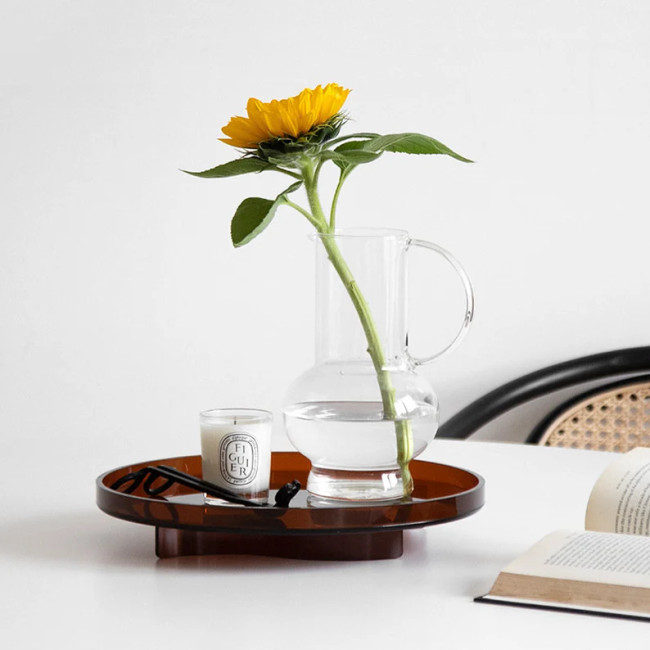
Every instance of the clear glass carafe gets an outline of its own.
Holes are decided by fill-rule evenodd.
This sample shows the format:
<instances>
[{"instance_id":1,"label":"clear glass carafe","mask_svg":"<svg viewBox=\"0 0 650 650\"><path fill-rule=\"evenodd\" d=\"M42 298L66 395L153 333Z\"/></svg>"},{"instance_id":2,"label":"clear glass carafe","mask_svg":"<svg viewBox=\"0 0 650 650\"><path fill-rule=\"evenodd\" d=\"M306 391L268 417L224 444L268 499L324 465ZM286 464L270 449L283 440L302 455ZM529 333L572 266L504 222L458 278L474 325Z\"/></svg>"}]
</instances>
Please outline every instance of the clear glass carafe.
<instances>
[{"instance_id":1,"label":"clear glass carafe","mask_svg":"<svg viewBox=\"0 0 650 650\"><path fill-rule=\"evenodd\" d=\"M432 243L413 239L405 231L393 230L358 229L311 236L316 246L316 364L296 379L286 394L283 408L287 434L292 443L312 464L307 487L311 494L322 499L381 500L403 498L409 491L405 476L408 472L408 460L420 454L434 437L438 426L438 401L429 383L414 372L417 366L432 360L456 345L465 333L473 317L474 301L469 278L457 261L445 250ZM407 254L413 246L424 247L442 255L460 274L465 290L465 313L458 334L442 351L421 360L410 355L407 342Z\"/></svg>"}]
</instances>

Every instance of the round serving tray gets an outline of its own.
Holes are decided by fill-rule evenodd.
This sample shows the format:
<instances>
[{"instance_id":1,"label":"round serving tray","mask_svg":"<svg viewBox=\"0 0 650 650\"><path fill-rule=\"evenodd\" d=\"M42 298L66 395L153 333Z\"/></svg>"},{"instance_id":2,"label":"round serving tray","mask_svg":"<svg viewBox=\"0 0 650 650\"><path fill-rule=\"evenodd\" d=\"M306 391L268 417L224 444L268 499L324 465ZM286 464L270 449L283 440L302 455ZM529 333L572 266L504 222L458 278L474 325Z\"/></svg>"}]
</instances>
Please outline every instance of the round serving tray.
<instances>
[{"instance_id":1,"label":"round serving tray","mask_svg":"<svg viewBox=\"0 0 650 650\"><path fill-rule=\"evenodd\" d=\"M151 465L167 465L201 478L201 456L187 456L142 462L108 471L97 478L97 506L108 514L124 520L156 526L156 552L159 557L230 553L268 555L314 559L381 559L402 555L402 530L448 522L471 515L484 505L485 482L479 475L456 467L416 460L410 464L415 486L413 496L407 500L375 503L333 502L308 505L306 491L301 491L288 508L205 505L203 496L179 484L172 486L163 497L149 497L139 488L129 495L108 487L125 475ZM311 463L296 452L273 452L270 484L272 491L295 479L305 486Z\"/></svg>"}]
</instances>

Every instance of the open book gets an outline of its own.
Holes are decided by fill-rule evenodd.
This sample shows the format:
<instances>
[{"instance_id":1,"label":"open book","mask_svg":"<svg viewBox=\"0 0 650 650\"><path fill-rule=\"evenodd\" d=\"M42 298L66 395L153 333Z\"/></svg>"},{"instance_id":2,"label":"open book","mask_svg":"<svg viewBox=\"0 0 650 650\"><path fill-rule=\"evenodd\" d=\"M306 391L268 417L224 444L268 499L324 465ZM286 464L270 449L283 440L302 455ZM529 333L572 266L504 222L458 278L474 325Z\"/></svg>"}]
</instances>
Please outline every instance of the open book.
<instances>
[{"instance_id":1,"label":"open book","mask_svg":"<svg viewBox=\"0 0 650 650\"><path fill-rule=\"evenodd\" d=\"M585 531L559 531L548 535L502 570L488 595L475 599L479 601L579 610L597 613L629 616L650 620L650 448L636 448L611 464L598 479L591 493L586 514Z\"/></svg>"}]
</instances>

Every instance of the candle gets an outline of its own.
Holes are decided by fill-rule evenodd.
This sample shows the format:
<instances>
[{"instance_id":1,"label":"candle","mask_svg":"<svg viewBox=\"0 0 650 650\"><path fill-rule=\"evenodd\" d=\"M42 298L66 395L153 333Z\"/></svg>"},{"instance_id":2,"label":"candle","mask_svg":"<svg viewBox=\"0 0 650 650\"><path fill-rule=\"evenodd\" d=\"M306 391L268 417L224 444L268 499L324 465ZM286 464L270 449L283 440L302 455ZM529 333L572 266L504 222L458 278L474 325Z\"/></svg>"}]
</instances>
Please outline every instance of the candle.
<instances>
[{"instance_id":1,"label":"candle","mask_svg":"<svg viewBox=\"0 0 650 650\"><path fill-rule=\"evenodd\" d=\"M201 412L200 419L203 479L250 499L263 503L267 502L270 482L272 414L267 411L255 409L215 409ZM224 501L206 495L206 503L224 505Z\"/></svg>"}]
</instances>

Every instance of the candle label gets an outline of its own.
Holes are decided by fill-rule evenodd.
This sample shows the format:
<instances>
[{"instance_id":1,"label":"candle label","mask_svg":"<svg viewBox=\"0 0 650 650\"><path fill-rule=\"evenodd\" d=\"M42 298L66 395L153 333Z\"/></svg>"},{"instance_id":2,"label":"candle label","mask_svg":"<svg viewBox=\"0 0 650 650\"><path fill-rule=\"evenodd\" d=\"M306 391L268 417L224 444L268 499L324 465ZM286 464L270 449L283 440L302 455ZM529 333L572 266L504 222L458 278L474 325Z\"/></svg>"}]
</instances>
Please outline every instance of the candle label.
<instances>
[{"instance_id":1,"label":"candle label","mask_svg":"<svg viewBox=\"0 0 650 650\"><path fill-rule=\"evenodd\" d=\"M222 440L220 446L220 465L222 478L230 484L239 486L251 483L256 477L258 470L258 447L256 439L252 436L244 432L228 434Z\"/></svg>"}]
</instances>

